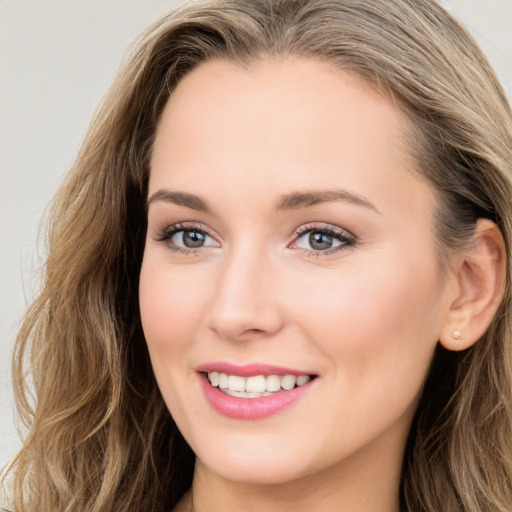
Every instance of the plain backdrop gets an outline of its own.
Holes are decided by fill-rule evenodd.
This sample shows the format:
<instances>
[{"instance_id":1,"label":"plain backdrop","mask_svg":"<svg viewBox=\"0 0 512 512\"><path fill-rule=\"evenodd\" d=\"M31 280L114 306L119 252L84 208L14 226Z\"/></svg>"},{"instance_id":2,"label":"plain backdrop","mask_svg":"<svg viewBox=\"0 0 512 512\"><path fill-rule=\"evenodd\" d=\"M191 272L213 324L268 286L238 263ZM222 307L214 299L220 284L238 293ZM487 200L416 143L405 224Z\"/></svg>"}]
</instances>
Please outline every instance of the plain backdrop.
<instances>
[{"instance_id":1,"label":"plain backdrop","mask_svg":"<svg viewBox=\"0 0 512 512\"><path fill-rule=\"evenodd\" d=\"M38 235L42 216L61 179L73 161L94 111L106 91L129 44L152 20L182 0L0 0L0 468L14 454L20 443L15 428L15 418L10 380L10 361L14 339L20 319L37 286L43 241ZM512 0L445 0L445 4L465 21L490 58L511 97L512 91Z\"/></svg>"}]
</instances>

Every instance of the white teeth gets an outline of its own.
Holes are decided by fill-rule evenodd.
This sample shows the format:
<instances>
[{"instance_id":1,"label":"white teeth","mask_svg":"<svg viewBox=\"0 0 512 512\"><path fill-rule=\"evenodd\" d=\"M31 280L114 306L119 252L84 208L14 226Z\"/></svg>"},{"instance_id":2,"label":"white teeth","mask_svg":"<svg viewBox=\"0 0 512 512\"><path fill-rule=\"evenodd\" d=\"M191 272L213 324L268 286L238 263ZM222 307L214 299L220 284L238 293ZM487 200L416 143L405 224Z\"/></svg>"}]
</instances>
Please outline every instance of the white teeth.
<instances>
[{"instance_id":1,"label":"white teeth","mask_svg":"<svg viewBox=\"0 0 512 512\"><path fill-rule=\"evenodd\" d=\"M223 373L220 373L219 376L219 382L218 384L219 388L223 389L227 389L228 387L228 378L227 374ZM210 378L210 373L209 376Z\"/></svg>"},{"instance_id":2,"label":"white teeth","mask_svg":"<svg viewBox=\"0 0 512 512\"><path fill-rule=\"evenodd\" d=\"M280 377L276 375L270 375L266 377L266 389L269 391L274 392L279 391L281 386Z\"/></svg>"},{"instance_id":3,"label":"white teeth","mask_svg":"<svg viewBox=\"0 0 512 512\"><path fill-rule=\"evenodd\" d=\"M253 392L243 392L234 391L227 389L223 391L228 395L232 396L246 398L257 398L263 396L268 396L272 394L273 393L265 392L261 393Z\"/></svg>"},{"instance_id":4,"label":"white teeth","mask_svg":"<svg viewBox=\"0 0 512 512\"><path fill-rule=\"evenodd\" d=\"M310 377L305 375L297 377L297 386L301 386L305 384L310 381ZM212 384L213 386L213 382L212 380Z\"/></svg>"},{"instance_id":5,"label":"white teeth","mask_svg":"<svg viewBox=\"0 0 512 512\"><path fill-rule=\"evenodd\" d=\"M228 380L228 389L232 391L245 391L246 381L244 377L229 375Z\"/></svg>"},{"instance_id":6,"label":"white teeth","mask_svg":"<svg viewBox=\"0 0 512 512\"><path fill-rule=\"evenodd\" d=\"M208 379L213 387L218 387L226 393L232 396L252 398L263 396L267 396L272 393L277 392L283 389L288 391L296 387L304 385L312 379L309 375L300 375L302 376L288 375L281 376L275 375L267 375L269 376L260 375L248 377L244 377L217 372L208 372Z\"/></svg>"},{"instance_id":7,"label":"white teeth","mask_svg":"<svg viewBox=\"0 0 512 512\"><path fill-rule=\"evenodd\" d=\"M297 380L296 376L290 375L286 375L281 377L281 387L286 390L290 390L294 388Z\"/></svg>"},{"instance_id":8,"label":"white teeth","mask_svg":"<svg viewBox=\"0 0 512 512\"><path fill-rule=\"evenodd\" d=\"M246 379L245 387L245 391L255 393L261 393L266 391L266 378L262 375L251 377Z\"/></svg>"},{"instance_id":9,"label":"white teeth","mask_svg":"<svg viewBox=\"0 0 512 512\"><path fill-rule=\"evenodd\" d=\"M219 373L217 372L211 372L209 375L210 383L211 381L212 386L217 387L219 384Z\"/></svg>"}]
</instances>

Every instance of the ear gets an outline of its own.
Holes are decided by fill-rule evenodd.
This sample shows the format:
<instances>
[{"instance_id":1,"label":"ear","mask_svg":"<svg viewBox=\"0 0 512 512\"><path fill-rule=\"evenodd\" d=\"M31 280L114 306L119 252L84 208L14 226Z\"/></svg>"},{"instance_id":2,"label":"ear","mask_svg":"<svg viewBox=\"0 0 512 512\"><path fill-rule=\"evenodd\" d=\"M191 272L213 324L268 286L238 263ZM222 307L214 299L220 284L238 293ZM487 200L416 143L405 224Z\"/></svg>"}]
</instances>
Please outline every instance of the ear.
<instances>
[{"instance_id":1,"label":"ear","mask_svg":"<svg viewBox=\"0 0 512 512\"><path fill-rule=\"evenodd\" d=\"M470 245L455 258L454 276L456 280L456 285L450 300L450 308L447 313L440 332L439 341L446 349L454 351L467 349L479 340L484 334L497 311L504 292L506 265L506 253L503 238L500 231L492 221L485 219L481 219L477 221L475 232Z\"/></svg>"}]
</instances>

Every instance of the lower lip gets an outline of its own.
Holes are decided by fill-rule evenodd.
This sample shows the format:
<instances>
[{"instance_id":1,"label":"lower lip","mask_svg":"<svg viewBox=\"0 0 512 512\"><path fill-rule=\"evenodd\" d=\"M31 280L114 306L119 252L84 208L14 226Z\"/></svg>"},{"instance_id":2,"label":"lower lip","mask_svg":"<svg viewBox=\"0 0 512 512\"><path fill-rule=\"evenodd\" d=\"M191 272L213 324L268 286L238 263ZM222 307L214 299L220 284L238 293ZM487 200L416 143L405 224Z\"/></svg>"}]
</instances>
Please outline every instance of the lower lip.
<instances>
[{"instance_id":1,"label":"lower lip","mask_svg":"<svg viewBox=\"0 0 512 512\"><path fill-rule=\"evenodd\" d=\"M202 389L207 400L212 408L220 414L229 418L251 420L259 419L275 415L298 401L310 388L314 381L314 379L301 386L288 391L283 390L268 396L264 396L257 398L249 398L235 397L228 395L217 388L212 386L205 375L201 373L200 378Z\"/></svg>"}]
</instances>

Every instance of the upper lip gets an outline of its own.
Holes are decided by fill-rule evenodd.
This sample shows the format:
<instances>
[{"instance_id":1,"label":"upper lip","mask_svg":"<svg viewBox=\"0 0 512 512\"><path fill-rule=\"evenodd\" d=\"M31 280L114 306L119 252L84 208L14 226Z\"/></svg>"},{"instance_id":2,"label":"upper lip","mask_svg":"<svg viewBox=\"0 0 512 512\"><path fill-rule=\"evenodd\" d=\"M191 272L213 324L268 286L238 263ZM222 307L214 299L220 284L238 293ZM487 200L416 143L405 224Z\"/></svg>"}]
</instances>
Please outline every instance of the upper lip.
<instances>
[{"instance_id":1,"label":"upper lip","mask_svg":"<svg viewBox=\"0 0 512 512\"><path fill-rule=\"evenodd\" d=\"M313 373L308 371L261 363L253 363L240 365L222 361L217 361L215 362L207 362L202 364L196 368L196 372L216 372L245 377L260 375L277 375L281 376L288 375L294 375L298 376L305 375L313 375Z\"/></svg>"}]
</instances>

